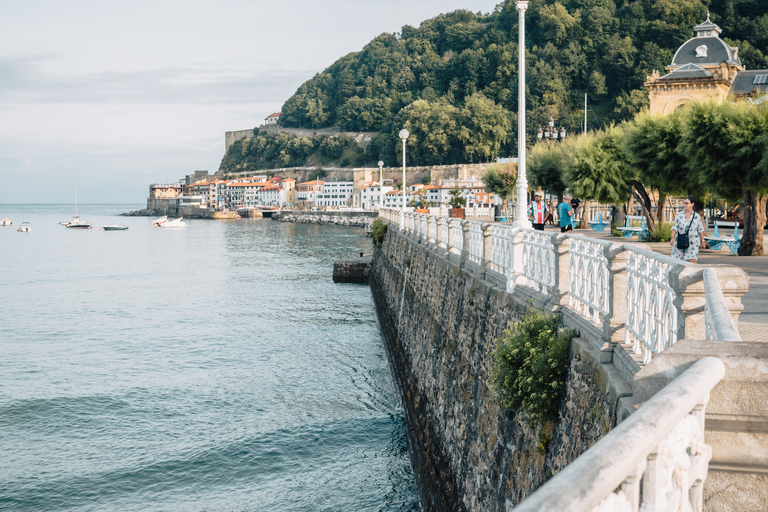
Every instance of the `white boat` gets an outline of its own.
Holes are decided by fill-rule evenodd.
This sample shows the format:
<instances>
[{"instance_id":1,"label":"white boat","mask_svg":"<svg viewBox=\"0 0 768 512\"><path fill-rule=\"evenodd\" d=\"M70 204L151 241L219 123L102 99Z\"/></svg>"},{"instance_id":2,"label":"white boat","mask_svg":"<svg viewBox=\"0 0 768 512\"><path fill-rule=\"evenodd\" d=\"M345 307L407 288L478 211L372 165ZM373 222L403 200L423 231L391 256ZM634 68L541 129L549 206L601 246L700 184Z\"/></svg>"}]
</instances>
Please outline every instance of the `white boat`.
<instances>
[{"instance_id":1,"label":"white boat","mask_svg":"<svg viewBox=\"0 0 768 512\"><path fill-rule=\"evenodd\" d=\"M106 225L101 228L102 230L107 231L127 230L128 228L127 226L123 225L116 225L112 224L114 225Z\"/></svg>"},{"instance_id":2,"label":"white boat","mask_svg":"<svg viewBox=\"0 0 768 512\"><path fill-rule=\"evenodd\" d=\"M180 218L168 221L168 220L158 225L163 228L186 228L187 224L183 221L181 216Z\"/></svg>"},{"instance_id":3,"label":"white boat","mask_svg":"<svg viewBox=\"0 0 768 512\"><path fill-rule=\"evenodd\" d=\"M167 222L167 216L163 216L159 218L152 221L152 225L155 227L159 227L162 224L166 222Z\"/></svg>"},{"instance_id":4,"label":"white boat","mask_svg":"<svg viewBox=\"0 0 768 512\"><path fill-rule=\"evenodd\" d=\"M23 222L17 231L20 232L31 232L31 228L30 223L25 221L26 222Z\"/></svg>"},{"instance_id":5,"label":"white boat","mask_svg":"<svg viewBox=\"0 0 768 512\"><path fill-rule=\"evenodd\" d=\"M10 218L5 218L0 221L0 226L11 226L12 224L12 222Z\"/></svg>"},{"instance_id":6,"label":"white boat","mask_svg":"<svg viewBox=\"0 0 768 512\"><path fill-rule=\"evenodd\" d=\"M69 222L64 225L68 228L88 229L93 228L91 224L84 221L80 220L78 212L76 190L76 186L74 190L75 192L75 198L76 214L74 218Z\"/></svg>"}]
</instances>

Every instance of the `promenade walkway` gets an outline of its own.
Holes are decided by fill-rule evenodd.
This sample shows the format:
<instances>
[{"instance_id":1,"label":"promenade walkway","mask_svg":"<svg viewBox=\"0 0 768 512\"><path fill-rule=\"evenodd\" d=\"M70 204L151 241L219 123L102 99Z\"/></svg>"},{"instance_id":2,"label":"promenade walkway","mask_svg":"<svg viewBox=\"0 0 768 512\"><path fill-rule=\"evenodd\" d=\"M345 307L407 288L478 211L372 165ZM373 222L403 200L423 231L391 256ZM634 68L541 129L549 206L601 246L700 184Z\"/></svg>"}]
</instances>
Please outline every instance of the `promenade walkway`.
<instances>
[{"instance_id":1,"label":"promenade walkway","mask_svg":"<svg viewBox=\"0 0 768 512\"><path fill-rule=\"evenodd\" d=\"M742 268L749 275L749 290L742 298L744 309L739 318L739 330L743 341L768 342L768 256L748 257L742 257L730 254L726 247L718 251L704 249L700 251L699 264L728 264ZM613 237L608 230L600 232L589 229L573 231L579 235L622 243L628 243L652 250L666 256L671 256L671 248L669 243L647 243L639 242L637 238L628 239ZM547 231L559 231L559 227L546 226ZM765 238L766 246L768 248L768 237Z\"/></svg>"}]
</instances>

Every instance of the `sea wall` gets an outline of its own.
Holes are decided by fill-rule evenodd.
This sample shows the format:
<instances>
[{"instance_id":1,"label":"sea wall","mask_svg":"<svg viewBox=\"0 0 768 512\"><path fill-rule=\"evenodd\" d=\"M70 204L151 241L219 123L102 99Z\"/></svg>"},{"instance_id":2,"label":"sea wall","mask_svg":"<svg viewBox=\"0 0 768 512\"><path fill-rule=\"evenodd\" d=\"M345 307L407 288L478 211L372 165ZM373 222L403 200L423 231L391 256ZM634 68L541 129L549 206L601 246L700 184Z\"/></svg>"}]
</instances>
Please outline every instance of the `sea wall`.
<instances>
[{"instance_id":1,"label":"sea wall","mask_svg":"<svg viewBox=\"0 0 768 512\"><path fill-rule=\"evenodd\" d=\"M277 212L272 215L272 219L278 221L287 222L317 224L330 224L348 226L364 227L370 225L378 216L378 212L330 211L295 211L291 212Z\"/></svg>"},{"instance_id":2,"label":"sea wall","mask_svg":"<svg viewBox=\"0 0 768 512\"><path fill-rule=\"evenodd\" d=\"M520 413L501 411L494 402L489 383L492 350L505 329L521 316L526 306L523 300L475 277L452 263L441 253L391 227L381 250L375 251L370 284L395 376L402 394L414 462L426 509L438 511L507 511L591 446L615 424L618 399L626 394L628 385L610 363L601 363L600 353L578 337L571 342L567 395L560 407L560 422L543 427L530 426Z\"/></svg>"}]
</instances>

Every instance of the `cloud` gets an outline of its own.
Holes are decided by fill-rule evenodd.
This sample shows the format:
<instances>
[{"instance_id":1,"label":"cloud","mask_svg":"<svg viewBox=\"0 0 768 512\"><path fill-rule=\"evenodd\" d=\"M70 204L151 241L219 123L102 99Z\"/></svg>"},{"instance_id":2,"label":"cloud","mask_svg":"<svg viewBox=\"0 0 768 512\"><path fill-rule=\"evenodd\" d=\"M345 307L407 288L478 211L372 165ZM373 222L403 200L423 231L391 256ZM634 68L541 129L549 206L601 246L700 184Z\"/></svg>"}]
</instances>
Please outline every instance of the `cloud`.
<instances>
[{"instance_id":1,"label":"cloud","mask_svg":"<svg viewBox=\"0 0 768 512\"><path fill-rule=\"evenodd\" d=\"M277 68L256 70L203 62L188 64L184 66L155 68L135 71L106 71L78 74L65 74L47 71L48 65L56 62L61 58L51 55L40 55L32 57L0 59L0 103L27 104L38 103L145 103L182 104L186 103L229 104L283 101L302 83L313 75L316 71L305 69L281 69Z\"/></svg>"}]
</instances>

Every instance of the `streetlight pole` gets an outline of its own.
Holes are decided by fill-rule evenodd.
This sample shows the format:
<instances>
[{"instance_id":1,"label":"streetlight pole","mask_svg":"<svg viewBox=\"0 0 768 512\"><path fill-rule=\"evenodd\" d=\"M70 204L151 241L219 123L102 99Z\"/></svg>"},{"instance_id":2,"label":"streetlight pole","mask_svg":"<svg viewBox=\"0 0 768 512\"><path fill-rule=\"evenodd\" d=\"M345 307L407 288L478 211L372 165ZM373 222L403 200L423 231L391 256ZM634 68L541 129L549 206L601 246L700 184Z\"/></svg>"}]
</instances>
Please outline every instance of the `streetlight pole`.
<instances>
[{"instance_id":1,"label":"streetlight pole","mask_svg":"<svg viewBox=\"0 0 768 512\"><path fill-rule=\"evenodd\" d=\"M378 160L378 165L380 172L380 201L379 210L384 207L383 206L383 168L384 162L380 160L379 162Z\"/></svg>"},{"instance_id":2,"label":"streetlight pole","mask_svg":"<svg viewBox=\"0 0 768 512\"><path fill-rule=\"evenodd\" d=\"M406 195L406 141L409 136L409 132L405 129L402 129L399 133L399 137L401 138L403 147L403 171L402 194L403 198L402 207L402 212L401 225L403 225L405 221Z\"/></svg>"},{"instance_id":3,"label":"streetlight pole","mask_svg":"<svg viewBox=\"0 0 768 512\"><path fill-rule=\"evenodd\" d=\"M519 13L519 95L518 110L518 177L516 183L516 198L517 202L516 217L512 227L527 228L533 228L527 216L528 184L526 173L525 117L525 52L524 17L528 4L528 0L518 0L515 5Z\"/></svg>"}]
</instances>

